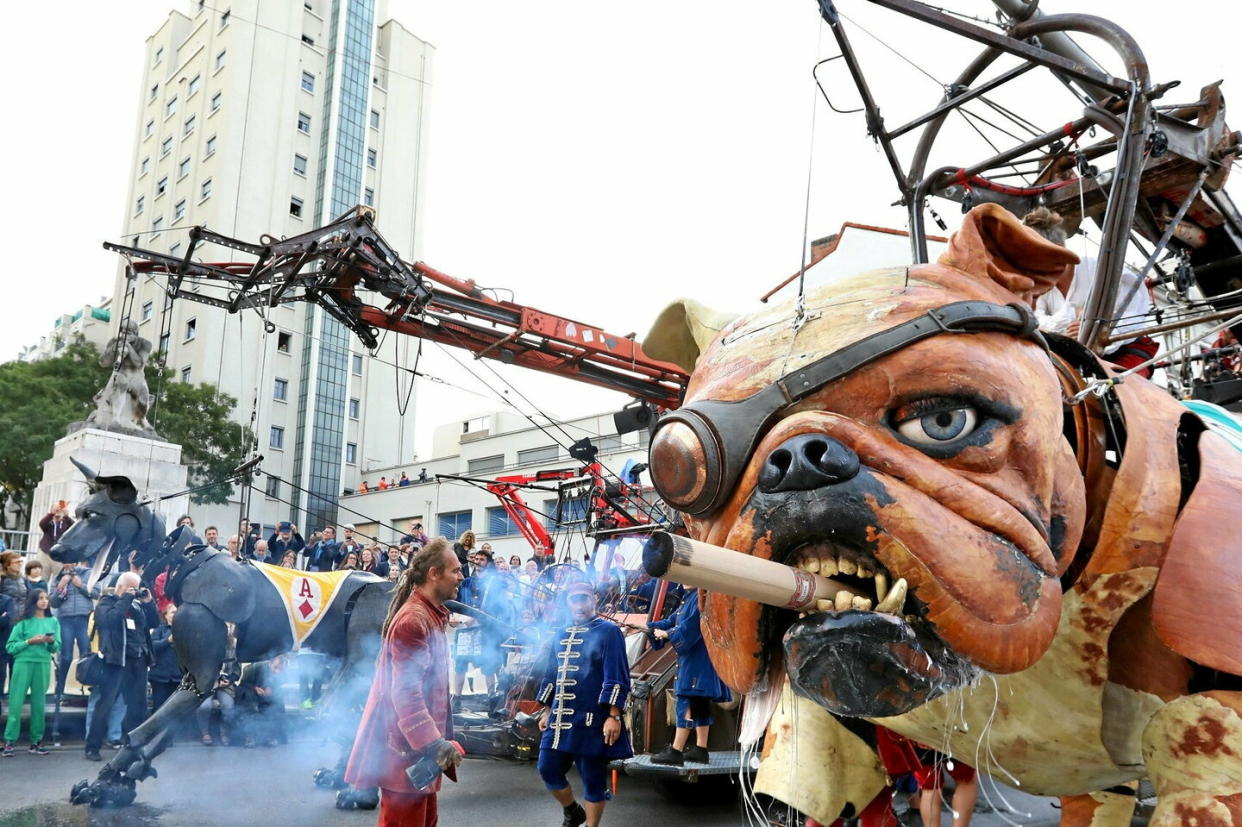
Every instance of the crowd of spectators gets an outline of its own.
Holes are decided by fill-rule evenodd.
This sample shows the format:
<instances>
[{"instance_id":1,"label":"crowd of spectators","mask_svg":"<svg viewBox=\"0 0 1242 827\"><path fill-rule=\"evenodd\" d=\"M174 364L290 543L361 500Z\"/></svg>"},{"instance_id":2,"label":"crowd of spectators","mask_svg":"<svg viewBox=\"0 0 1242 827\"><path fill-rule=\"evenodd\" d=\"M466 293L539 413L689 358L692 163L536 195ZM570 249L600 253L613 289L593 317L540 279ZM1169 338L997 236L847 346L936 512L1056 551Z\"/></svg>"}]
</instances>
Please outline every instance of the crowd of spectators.
<instances>
[{"instance_id":1,"label":"crowd of spectators","mask_svg":"<svg viewBox=\"0 0 1242 827\"><path fill-rule=\"evenodd\" d=\"M432 481L424 467L416 479L411 480L405 472L401 472L400 477L390 480L382 475L374 486L367 480L362 480L356 489L352 491L346 490L346 493L363 494L400 487L405 487L417 483L424 483Z\"/></svg>"}]
</instances>

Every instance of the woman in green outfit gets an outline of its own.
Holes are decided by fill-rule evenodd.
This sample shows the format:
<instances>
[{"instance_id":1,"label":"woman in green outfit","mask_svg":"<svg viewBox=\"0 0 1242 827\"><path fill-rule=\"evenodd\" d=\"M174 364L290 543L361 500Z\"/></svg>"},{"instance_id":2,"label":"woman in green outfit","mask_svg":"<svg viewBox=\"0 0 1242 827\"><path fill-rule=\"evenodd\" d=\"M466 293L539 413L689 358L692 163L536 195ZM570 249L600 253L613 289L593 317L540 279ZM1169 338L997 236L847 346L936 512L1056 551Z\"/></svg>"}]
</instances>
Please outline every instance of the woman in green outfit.
<instances>
[{"instance_id":1,"label":"woman in green outfit","mask_svg":"<svg viewBox=\"0 0 1242 827\"><path fill-rule=\"evenodd\" d=\"M45 725L45 699L50 680L52 655L60 649L60 632L58 619L51 616L49 599L46 591L36 589L29 592L23 617L12 629L5 647L14 660L10 686L8 718L4 733L3 757L12 757L15 743L20 733L21 711L28 689L31 694L30 753L44 755L49 751L42 744Z\"/></svg>"}]
</instances>

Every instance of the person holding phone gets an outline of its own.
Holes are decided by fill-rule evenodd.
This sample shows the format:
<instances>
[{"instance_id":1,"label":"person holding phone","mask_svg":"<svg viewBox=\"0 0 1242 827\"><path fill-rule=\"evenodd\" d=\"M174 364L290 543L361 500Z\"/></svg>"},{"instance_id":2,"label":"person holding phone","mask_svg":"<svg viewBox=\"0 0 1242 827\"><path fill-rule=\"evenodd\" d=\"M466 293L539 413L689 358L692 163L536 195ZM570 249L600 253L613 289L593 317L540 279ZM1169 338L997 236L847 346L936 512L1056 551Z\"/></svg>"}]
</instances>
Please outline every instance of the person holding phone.
<instances>
[{"instance_id":1,"label":"person holding phone","mask_svg":"<svg viewBox=\"0 0 1242 827\"><path fill-rule=\"evenodd\" d=\"M150 632L158 626L160 621L151 592L141 586L140 576L135 571L126 571L117 578L113 594L101 597L95 613L95 624L104 661L103 675L96 691L101 693L86 739L85 754L87 760L102 761L99 751L104 739L111 710L118 696L125 700L126 711L122 729L125 734L137 727L146 718L148 668L154 661Z\"/></svg>"},{"instance_id":2,"label":"person holding phone","mask_svg":"<svg viewBox=\"0 0 1242 827\"><path fill-rule=\"evenodd\" d=\"M60 648L59 620L52 616L47 591L35 589L28 593L24 618L13 627L5 648L14 659L12 679L9 693L10 703L4 737L3 757L11 757L14 752L14 744L20 735L22 707L28 691L30 694L30 753L44 755L49 752L42 744L45 727L45 699L51 676L51 658Z\"/></svg>"}]
</instances>

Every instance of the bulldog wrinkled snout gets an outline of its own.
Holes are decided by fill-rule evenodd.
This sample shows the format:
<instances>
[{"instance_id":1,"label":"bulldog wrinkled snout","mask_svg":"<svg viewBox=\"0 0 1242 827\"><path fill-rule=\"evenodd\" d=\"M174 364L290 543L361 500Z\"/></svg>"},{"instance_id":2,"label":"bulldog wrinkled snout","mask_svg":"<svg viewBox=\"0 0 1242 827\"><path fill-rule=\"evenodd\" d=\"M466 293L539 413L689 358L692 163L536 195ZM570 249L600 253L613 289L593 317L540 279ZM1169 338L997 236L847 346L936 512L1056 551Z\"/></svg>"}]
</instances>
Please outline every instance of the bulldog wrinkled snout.
<instances>
[{"instance_id":1,"label":"bulldog wrinkled snout","mask_svg":"<svg viewBox=\"0 0 1242 827\"><path fill-rule=\"evenodd\" d=\"M758 488L765 493L810 490L847 481L858 475L860 464L857 454L839 441L822 434L800 434L787 440L770 453L759 475Z\"/></svg>"}]
</instances>

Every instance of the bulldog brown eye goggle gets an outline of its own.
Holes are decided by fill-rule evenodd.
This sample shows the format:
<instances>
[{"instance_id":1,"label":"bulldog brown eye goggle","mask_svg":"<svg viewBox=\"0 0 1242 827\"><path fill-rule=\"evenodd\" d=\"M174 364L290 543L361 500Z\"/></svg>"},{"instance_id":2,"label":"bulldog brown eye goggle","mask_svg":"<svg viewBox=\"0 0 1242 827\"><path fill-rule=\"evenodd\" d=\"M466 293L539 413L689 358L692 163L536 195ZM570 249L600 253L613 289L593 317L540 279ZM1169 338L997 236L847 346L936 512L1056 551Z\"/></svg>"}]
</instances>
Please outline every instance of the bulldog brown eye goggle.
<instances>
[{"instance_id":1,"label":"bulldog brown eye goggle","mask_svg":"<svg viewBox=\"0 0 1242 827\"><path fill-rule=\"evenodd\" d=\"M662 416L656 425L648 453L653 485L666 502L678 510L694 516L705 516L723 507L759 441L786 408L860 368L919 341L941 334L999 332L1032 340L1046 350L1048 346L1029 307L1015 302L1003 306L987 302L965 301L943 305L915 318L871 335L785 375L753 395L737 401L699 400Z\"/></svg>"}]
</instances>

